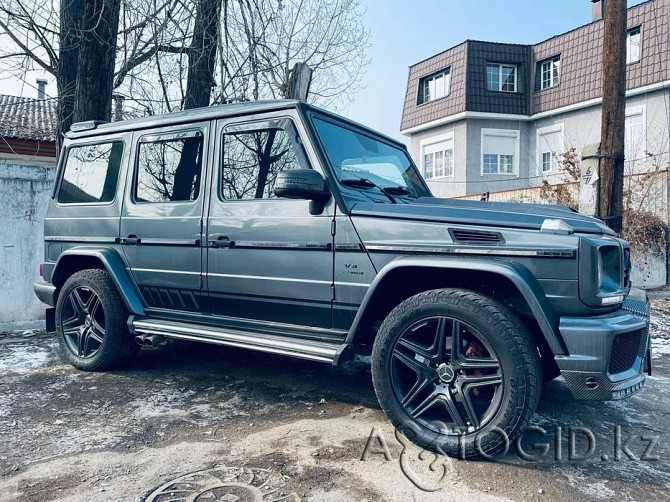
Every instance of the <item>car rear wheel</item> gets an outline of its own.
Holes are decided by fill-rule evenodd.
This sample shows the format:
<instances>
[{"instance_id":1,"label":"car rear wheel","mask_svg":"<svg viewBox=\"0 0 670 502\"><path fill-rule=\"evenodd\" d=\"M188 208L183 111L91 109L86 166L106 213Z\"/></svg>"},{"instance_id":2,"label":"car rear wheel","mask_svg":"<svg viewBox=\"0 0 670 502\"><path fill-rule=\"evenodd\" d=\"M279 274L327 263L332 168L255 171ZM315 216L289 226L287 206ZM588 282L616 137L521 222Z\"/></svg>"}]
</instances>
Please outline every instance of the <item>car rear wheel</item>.
<instances>
[{"instance_id":1,"label":"car rear wheel","mask_svg":"<svg viewBox=\"0 0 670 502\"><path fill-rule=\"evenodd\" d=\"M423 292L408 299L396 307L383 322L374 343L372 358L372 376L378 399L393 424L410 439L423 448L463 458L490 457L507 448L530 419L535 411L541 390L542 372L538 353L523 324L509 309L492 299L476 292L452 289L444 289Z\"/></svg>"},{"instance_id":2,"label":"car rear wheel","mask_svg":"<svg viewBox=\"0 0 670 502\"><path fill-rule=\"evenodd\" d=\"M128 312L112 280L105 270L87 269L75 273L64 284L59 294L56 306L56 322L57 334L63 356L68 362L80 370L91 371L101 371L122 365L134 356L139 348L127 330L126 323Z\"/></svg>"}]
</instances>

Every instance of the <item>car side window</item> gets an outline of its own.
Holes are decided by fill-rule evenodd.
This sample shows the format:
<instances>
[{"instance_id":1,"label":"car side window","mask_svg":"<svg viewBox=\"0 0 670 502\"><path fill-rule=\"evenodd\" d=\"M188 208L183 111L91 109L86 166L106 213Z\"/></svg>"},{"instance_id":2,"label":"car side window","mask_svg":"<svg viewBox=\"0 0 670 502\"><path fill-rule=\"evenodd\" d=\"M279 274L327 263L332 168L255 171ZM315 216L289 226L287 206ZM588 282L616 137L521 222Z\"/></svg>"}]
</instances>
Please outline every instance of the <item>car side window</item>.
<instances>
[{"instance_id":1,"label":"car side window","mask_svg":"<svg viewBox=\"0 0 670 502\"><path fill-rule=\"evenodd\" d=\"M108 203L114 200L116 191L123 152L123 142L118 141L70 147L68 151L62 179L57 198L58 202L64 204L93 203Z\"/></svg>"},{"instance_id":2,"label":"car side window","mask_svg":"<svg viewBox=\"0 0 670 502\"><path fill-rule=\"evenodd\" d=\"M136 203L157 203L194 201L198 199L201 181L203 146L203 134L199 131L188 132L154 136L146 136L140 139L138 147L135 188L134 197Z\"/></svg>"},{"instance_id":3,"label":"car side window","mask_svg":"<svg viewBox=\"0 0 670 502\"><path fill-rule=\"evenodd\" d=\"M263 199L275 198L274 186L278 172L289 169L310 168L295 126L288 118L243 125L231 126L224 131L223 142L223 152L220 193L223 200Z\"/></svg>"}]
</instances>

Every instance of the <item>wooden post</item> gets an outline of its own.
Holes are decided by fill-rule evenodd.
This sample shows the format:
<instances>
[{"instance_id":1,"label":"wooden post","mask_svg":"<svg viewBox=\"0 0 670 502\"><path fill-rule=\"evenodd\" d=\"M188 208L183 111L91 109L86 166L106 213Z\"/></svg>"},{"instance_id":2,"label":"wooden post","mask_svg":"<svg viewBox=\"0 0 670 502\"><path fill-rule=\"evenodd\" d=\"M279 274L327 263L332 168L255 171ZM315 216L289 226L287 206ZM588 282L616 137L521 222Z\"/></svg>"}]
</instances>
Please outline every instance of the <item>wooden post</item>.
<instances>
[{"instance_id":1,"label":"wooden post","mask_svg":"<svg viewBox=\"0 0 670 502\"><path fill-rule=\"evenodd\" d=\"M603 66L603 95L602 110L600 184L599 217L616 232L621 232L623 223L623 191L624 169L626 66L627 7L626 0L607 0L605 7L605 24Z\"/></svg>"}]
</instances>

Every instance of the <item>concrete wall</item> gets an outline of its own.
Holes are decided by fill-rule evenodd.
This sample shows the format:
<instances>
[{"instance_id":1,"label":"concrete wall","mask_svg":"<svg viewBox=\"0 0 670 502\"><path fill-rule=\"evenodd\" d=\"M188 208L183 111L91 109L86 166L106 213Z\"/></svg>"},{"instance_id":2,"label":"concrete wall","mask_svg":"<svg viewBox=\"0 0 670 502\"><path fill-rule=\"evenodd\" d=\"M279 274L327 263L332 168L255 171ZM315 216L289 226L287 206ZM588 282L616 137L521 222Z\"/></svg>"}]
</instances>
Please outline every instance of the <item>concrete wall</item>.
<instances>
[{"instance_id":1,"label":"concrete wall","mask_svg":"<svg viewBox=\"0 0 670 502\"><path fill-rule=\"evenodd\" d=\"M0 330L34 326L36 320L44 319L44 305L37 300L32 289L33 282L40 280L38 268L43 259L43 224L49 198L51 194L55 170L47 164L40 165L38 161L31 165L17 161L0 159Z\"/></svg>"}]
</instances>

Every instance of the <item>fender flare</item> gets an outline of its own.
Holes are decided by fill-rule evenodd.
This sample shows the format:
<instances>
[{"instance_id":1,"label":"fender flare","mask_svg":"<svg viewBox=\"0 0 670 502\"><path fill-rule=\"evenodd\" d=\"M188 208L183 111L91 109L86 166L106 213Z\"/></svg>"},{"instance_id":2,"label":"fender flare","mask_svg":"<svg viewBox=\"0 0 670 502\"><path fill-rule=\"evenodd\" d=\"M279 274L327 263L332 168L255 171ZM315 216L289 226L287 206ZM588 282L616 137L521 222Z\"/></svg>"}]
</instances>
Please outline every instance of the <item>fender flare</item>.
<instances>
[{"instance_id":1,"label":"fender flare","mask_svg":"<svg viewBox=\"0 0 670 502\"><path fill-rule=\"evenodd\" d=\"M98 259L112 279L127 308L131 314L144 315L144 305L134 283L129 276L124 262L116 250L104 247L76 246L65 251L60 255L55 265L51 278L52 283L57 282L66 266L62 265L73 258L84 256Z\"/></svg>"},{"instance_id":2,"label":"fender flare","mask_svg":"<svg viewBox=\"0 0 670 502\"><path fill-rule=\"evenodd\" d=\"M351 345L355 344L359 335L358 330L368 307L377 290L389 274L399 269L416 268L429 268L446 270L477 271L496 274L510 281L519 291L524 299L528 304L545 340L555 355L566 354L567 350L558 330L558 320L537 280L527 268L516 263L495 259L483 260L479 259L436 257L402 257L388 263L377 275L370 286L360 306L346 339L346 343Z\"/></svg>"}]
</instances>

